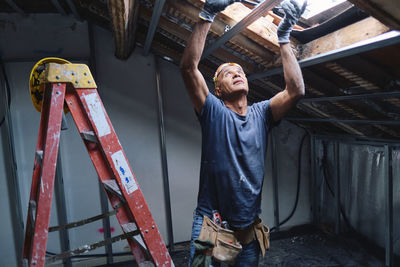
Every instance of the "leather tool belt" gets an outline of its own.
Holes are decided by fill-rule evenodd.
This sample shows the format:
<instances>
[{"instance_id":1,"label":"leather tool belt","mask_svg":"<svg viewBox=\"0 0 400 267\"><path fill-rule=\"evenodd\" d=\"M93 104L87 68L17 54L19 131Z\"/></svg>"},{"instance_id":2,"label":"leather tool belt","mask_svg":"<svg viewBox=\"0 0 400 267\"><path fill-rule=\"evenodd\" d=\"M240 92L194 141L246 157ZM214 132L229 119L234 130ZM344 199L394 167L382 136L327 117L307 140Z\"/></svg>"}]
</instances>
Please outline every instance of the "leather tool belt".
<instances>
[{"instance_id":1,"label":"leather tool belt","mask_svg":"<svg viewBox=\"0 0 400 267\"><path fill-rule=\"evenodd\" d=\"M214 245L211 254L215 260L233 265L237 256L240 252L242 248L242 244L244 245L249 243L256 239L257 239L260 245L262 256L264 257L265 253L269 248L269 229L265 226L260 218L257 218L253 224L243 229L239 229L231 230L223 228L216 224L209 218L207 216L203 216L203 222L201 231L198 240L210 240ZM211 253L209 251L205 253Z\"/></svg>"}]
</instances>

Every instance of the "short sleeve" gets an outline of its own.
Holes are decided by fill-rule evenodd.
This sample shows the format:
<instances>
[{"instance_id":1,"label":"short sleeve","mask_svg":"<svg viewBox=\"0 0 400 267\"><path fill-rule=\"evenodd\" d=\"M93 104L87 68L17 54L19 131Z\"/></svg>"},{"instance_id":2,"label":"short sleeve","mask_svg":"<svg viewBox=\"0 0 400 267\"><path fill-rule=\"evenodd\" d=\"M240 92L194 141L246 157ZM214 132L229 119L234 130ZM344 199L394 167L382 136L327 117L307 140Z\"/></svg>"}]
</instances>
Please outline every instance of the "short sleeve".
<instances>
[{"instance_id":1,"label":"short sleeve","mask_svg":"<svg viewBox=\"0 0 400 267\"><path fill-rule=\"evenodd\" d=\"M259 101L261 102L254 103L252 107L257 114L263 118L268 129L270 129L278 125L279 125L280 121L274 121L272 113L270 106L270 101L272 100L268 99L270 100Z\"/></svg>"},{"instance_id":2,"label":"short sleeve","mask_svg":"<svg viewBox=\"0 0 400 267\"><path fill-rule=\"evenodd\" d=\"M206 98L206 100L201 110L200 114L196 113L199 121L202 126L206 122L212 120L217 116L219 116L223 111L222 112L223 106L222 101L216 97L210 92L209 92Z\"/></svg>"}]
</instances>

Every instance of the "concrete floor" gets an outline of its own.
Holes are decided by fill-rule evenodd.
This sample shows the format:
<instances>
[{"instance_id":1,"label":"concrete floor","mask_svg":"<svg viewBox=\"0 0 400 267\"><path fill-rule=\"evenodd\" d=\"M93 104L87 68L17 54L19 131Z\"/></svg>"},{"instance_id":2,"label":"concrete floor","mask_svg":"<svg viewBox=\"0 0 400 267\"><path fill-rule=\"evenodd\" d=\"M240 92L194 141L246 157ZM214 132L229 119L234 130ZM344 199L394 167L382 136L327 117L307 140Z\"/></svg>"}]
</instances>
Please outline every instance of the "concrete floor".
<instances>
[{"instance_id":1,"label":"concrete floor","mask_svg":"<svg viewBox=\"0 0 400 267\"><path fill-rule=\"evenodd\" d=\"M271 247L265 258L260 260L260 267L273 267L294 266L298 267L313 266L324 266L329 267L338 266L351 266L374 267L385 266L383 261L370 254L361 242L355 239L342 236L338 236L317 230L304 234L300 234L292 236L271 240ZM175 250L171 254L176 266L186 266L189 253L189 241L175 245ZM120 267L137 266L131 261L112 264L107 266Z\"/></svg>"}]
</instances>

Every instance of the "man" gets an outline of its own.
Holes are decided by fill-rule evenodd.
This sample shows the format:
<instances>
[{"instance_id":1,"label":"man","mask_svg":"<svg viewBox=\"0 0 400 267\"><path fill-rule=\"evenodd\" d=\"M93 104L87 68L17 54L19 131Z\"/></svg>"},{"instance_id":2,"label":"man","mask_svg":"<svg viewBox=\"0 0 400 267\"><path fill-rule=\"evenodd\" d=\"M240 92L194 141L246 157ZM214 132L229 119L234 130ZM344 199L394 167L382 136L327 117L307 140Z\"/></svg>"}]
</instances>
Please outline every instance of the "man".
<instances>
[{"instance_id":1,"label":"man","mask_svg":"<svg viewBox=\"0 0 400 267\"><path fill-rule=\"evenodd\" d=\"M210 93L204 78L198 69L198 65L203 51L207 34L215 15L231 4L235 0L207 0L199 16L200 18L189 39L182 57L180 66L185 85L201 125L202 133L202 152L198 204L194 214L192 237L190 264L193 259L194 253L193 240L199 236L204 216L213 217L213 210L218 210L223 220L227 221L230 228L239 231L251 227L260 214L261 192L263 182L267 135L271 127L288 112L304 94L304 84L300 68L289 44L290 32L305 9L305 4L301 8L295 0L286 0L281 4L286 15L278 27L277 32L285 78L286 88L269 100L256 103L250 106L247 105L248 83L245 74L240 66L234 63L227 63L220 66L217 70L214 77L215 87L214 94ZM236 259L235 266L258 266L260 247L256 239L246 244L242 244L242 250ZM213 261L214 266L219 264Z\"/></svg>"}]
</instances>

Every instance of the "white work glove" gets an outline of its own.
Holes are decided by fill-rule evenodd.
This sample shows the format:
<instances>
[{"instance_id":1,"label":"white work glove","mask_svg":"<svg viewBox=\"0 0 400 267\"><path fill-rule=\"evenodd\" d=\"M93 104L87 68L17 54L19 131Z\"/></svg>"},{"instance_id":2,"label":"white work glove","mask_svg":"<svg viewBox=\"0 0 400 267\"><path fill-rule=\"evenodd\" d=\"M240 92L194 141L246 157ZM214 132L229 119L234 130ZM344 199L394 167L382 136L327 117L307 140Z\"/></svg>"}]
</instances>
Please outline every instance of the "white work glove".
<instances>
[{"instance_id":1,"label":"white work glove","mask_svg":"<svg viewBox=\"0 0 400 267\"><path fill-rule=\"evenodd\" d=\"M278 26L277 33L278 39L278 43L282 44L289 43L290 41L289 37L294 25L295 25L305 10L307 5L307 0L304 3L302 7L301 8L296 0L284 0L281 5L285 14L283 19Z\"/></svg>"}]
</instances>

